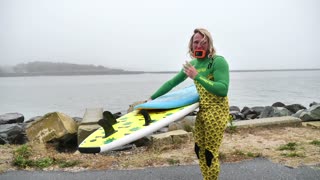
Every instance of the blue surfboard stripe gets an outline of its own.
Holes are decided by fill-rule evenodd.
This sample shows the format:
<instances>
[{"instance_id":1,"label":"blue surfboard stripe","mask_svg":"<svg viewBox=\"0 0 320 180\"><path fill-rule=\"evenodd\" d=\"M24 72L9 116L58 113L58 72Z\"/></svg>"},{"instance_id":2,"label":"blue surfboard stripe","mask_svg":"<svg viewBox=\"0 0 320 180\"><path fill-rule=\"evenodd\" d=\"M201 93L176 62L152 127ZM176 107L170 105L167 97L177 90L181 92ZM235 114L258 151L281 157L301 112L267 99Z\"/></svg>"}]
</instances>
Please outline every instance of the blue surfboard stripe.
<instances>
[{"instance_id":1,"label":"blue surfboard stripe","mask_svg":"<svg viewBox=\"0 0 320 180\"><path fill-rule=\"evenodd\" d=\"M176 108L192 104L199 101L199 96L197 92L196 87L193 85L190 86L176 91L170 92L162 96L161 96L154 100L135 106L134 109L169 109Z\"/></svg>"}]
</instances>

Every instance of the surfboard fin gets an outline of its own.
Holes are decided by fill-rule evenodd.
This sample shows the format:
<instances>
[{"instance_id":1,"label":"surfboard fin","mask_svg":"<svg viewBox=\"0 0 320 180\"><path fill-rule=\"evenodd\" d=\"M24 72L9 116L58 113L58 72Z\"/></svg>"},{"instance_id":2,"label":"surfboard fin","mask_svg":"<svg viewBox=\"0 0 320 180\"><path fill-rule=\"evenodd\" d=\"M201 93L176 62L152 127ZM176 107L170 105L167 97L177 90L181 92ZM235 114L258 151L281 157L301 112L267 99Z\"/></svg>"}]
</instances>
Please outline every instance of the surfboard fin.
<instances>
[{"instance_id":1,"label":"surfboard fin","mask_svg":"<svg viewBox=\"0 0 320 180\"><path fill-rule=\"evenodd\" d=\"M98 122L99 125L102 126L103 130L104 128L105 136L103 137L107 137L109 136L115 132L116 132L112 126L112 125L109 121L108 119L100 119Z\"/></svg>"},{"instance_id":2,"label":"surfboard fin","mask_svg":"<svg viewBox=\"0 0 320 180\"><path fill-rule=\"evenodd\" d=\"M151 118L148 112L146 112L148 111L143 109L141 110L140 111L140 112L143 116L145 120L145 122L144 126L148 126L151 122Z\"/></svg>"},{"instance_id":3,"label":"surfboard fin","mask_svg":"<svg viewBox=\"0 0 320 180\"><path fill-rule=\"evenodd\" d=\"M109 120L107 121L112 125L116 124L117 123L116 119L113 114L109 111L104 111L103 114L103 119Z\"/></svg>"}]
</instances>

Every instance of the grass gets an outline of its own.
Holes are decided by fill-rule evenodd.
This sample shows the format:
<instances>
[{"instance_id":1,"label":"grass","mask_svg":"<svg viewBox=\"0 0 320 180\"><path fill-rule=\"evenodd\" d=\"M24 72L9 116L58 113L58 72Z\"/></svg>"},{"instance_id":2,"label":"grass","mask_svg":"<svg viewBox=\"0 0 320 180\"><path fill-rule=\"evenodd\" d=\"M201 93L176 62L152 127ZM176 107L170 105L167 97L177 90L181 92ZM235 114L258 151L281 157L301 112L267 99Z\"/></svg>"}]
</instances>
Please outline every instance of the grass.
<instances>
[{"instance_id":1,"label":"grass","mask_svg":"<svg viewBox=\"0 0 320 180\"><path fill-rule=\"evenodd\" d=\"M237 126L235 126L233 122L233 118L230 116L229 122L230 124L231 125L226 128L226 132L232 134L237 132Z\"/></svg>"},{"instance_id":2,"label":"grass","mask_svg":"<svg viewBox=\"0 0 320 180\"><path fill-rule=\"evenodd\" d=\"M277 149L281 151L286 150L292 151L296 150L297 146L297 143L293 142L290 142L284 145L282 145Z\"/></svg>"},{"instance_id":3,"label":"grass","mask_svg":"<svg viewBox=\"0 0 320 180\"><path fill-rule=\"evenodd\" d=\"M49 167L54 165L58 165L61 168L70 167L78 165L81 162L79 161L69 161L61 159L55 159L48 157L46 157L38 159L31 159L31 155L33 154L32 149L31 147L25 144L26 145L23 145L16 150L13 155L14 155L13 165L19 167L19 168L23 168L32 167L41 169Z\"/></svg>"},{"instance_id":4,"label":"grass","mask_svg":"<svg viewBox=\"0 0 320 180\"><path fill-rule=\"evenodd\" d=\"M169 158L168 160L167 158L167 162L171 165L175 165L180 164L180 160L176 160L176 159Z\"/></svg>"},{"instance_id":5,"label":"grass","mask_svg":"<svg viewBox=\"0 0 320 180\"><path fill-rule=\"evenodd\" d=\"M320 148L320 141L318 140L313 140L313 141L309 143L316 146L319 146Z\"/></svg>"},{"instance_id":6,"label":"grass","mask_svg":"<svg viewBox=\"0 0 320 180\"><path fill-rule=\"evenodd\" d=\"M295 152L297 149L298 144L295 142L290 142L284 145L282 145L277 149L281 151L288 150L286 151L290 151L292 152L282 153L281 152L281 156L288 157L305 157L305 155L301 153Z\"/></svg>"},{"instance_id":7,"label":"grass","mask_svg":"<svg viewBox=\"0 0 320 180\"><path fill-rule=\"evenodd\" d=\"M253 158L262 157L262 154L260 153L247 152L246 156L247 155L249 157Z\"/></svg>"},{"instance_id":8,"label":"grass","mask_svg":"<svg viewBox=\"0 0 320 180\"><path fill-rule=\"evenodd\" d=\"M289 152L291 153L283 153L280 155L287 157L304 157L306 156L301 153L293 152Z\"/></svg>"}]
</instances>

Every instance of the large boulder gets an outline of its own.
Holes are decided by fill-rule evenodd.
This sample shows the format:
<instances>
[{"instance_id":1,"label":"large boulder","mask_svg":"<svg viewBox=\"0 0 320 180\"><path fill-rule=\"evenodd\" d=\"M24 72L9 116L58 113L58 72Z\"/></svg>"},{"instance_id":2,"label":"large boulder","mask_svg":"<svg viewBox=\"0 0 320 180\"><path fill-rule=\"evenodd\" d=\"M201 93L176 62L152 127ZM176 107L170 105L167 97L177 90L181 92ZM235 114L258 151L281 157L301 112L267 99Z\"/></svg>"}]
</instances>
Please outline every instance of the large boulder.
<instances>
[{"instance_id":1,"label":"large boulder","mask_svg":"<svg viewBox=\"0 0 320 180\"><path fill-rule=\"evenodd\" d=\"M299 112L299 110L296 114L300 113L299 114L299 118L303 120L301 121L311 121L320 120L320 104L316 104L312 106L309 109L305 110Z\"/></svg>"},{"instance_id":2,"label":"large boulder","mask_svg":"<svg viewBox=\"0 0 320 180\"><path fill-rule=\"evenodd\" d=\"M240 112L240 108L237 106L230 106L229 109L229 111L236 111Z\"/></svg>"},{"instance_id":3,"label":"large boulder","mask_svg":"<svg viewBox=\"0 0 320 180\"><path fill-rule=\"evenodd\" d=\"M45 115L40 119L33 122L27 125L26 132L29 141L33 142L42 143L54 140L62 141L67 141L71 139L75 136L76 136L77 130L77 125L75 121L70 117L62 113L58 112L52 112L54 113L49 113Z\"/></svg>"},{"instance_id":4,"label":"large boulder","mask_svg":"<svg viewBox=\"0 0 320 180\"><path fill-rule=\"evenodd\" d=\"M276 107L266 106L259 116L259 118L277 117L288 116L292 115L293 113L291 112L287 109L283 107Z\"/></svg>"},{"instance_id":5,"label":"large boulder","mask_svg":"<svg viewBox=\"0 0 320 180\"><path fill-rule=\"evenodd\" d=\"M24 125L20 123L18 125L18 123L16 124L6 124L0 125L0 144L23 144L27 142L27 138L26 138Z\"/></svg>"},{"instance_id":6,"label":"large boulder","mask_svg":"<svg viewBox=\"0 0 320 180\"><path fill-rule=\"evenodd\" d=\"M293 113L297 113L296 112L302 109L306 109L307 108L299 104L290 104L292 105L287 105L284 107Z\"/></svg>"},{"instance_id":7,"label":"large boulder","mask_svg":"<svg viewBox=\"0 0 320 180\"><path fill-rule=\"evenodd\" d=\"M0 124L6 124L21 123L24 121L24 116L22 114L18 113L8 113L0 115Z\"/></svg>"}]
</instances>

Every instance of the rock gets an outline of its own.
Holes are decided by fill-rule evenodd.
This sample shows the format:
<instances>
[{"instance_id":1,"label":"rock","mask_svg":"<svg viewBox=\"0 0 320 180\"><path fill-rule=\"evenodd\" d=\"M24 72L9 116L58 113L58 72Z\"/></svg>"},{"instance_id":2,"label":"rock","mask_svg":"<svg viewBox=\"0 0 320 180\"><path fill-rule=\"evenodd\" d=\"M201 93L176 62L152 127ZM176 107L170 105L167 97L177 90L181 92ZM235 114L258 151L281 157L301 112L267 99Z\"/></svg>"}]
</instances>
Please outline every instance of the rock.
<instances>
[{"instance_id":1,"label":"rock","mask_svg":"<svg viewBox=\"0 0 320 180\"><path fill-rule=\"evenodd\" d=\"M309 104L309 107L312 107L314 105L320 104L320 103L314 102L313 102Z\"/></svg>"},{"instance_id":2,"label":"rock","mask_svg":"<svg viewBox=\"0 0 320 180\"><path fill-rule=\"evenodd\" d=\"M259 114L257 114L259 113L250 108L245 108L247 109L243 109L242 115L243 114L245 118L243 119L253 119L257 117L258 117Z\"/></svg>"},{"instance_id":3,"label":"rock","mask_svg":"<svg viewBox=\"0 0 320 180\"><path fill-rule=\"evenodd\" d=\"M229 111L236 111L240 112L240 108L236 106L230 106L229 109Z\"/></svg>"},{"instance_id":4,"label":"rock","mask_svg":"<svg viewBox=\"0 0 320 180\"><path fill-rule=\"evenodd\" d=\"M196 116L187 116L183 118L183 119L170 124L169 125L168 129L169 131L178 130L184 130L188 132L192 132L192 131L194 128L195 124Z\"/></svg>"},{"instance_id":5,"label":"rock","mask_svg":"<svg viewBox=\"0 0 320 180\"><path fill-rule=\"evenodd\" d=\"M246 119L250 120L251 119L256 119L258 116L258 114L248 114L246 117Z\"/></svg>"},{"instance_id":6,"label":"rock","mask_svg":"<svg viewBox=\"0 0 320 180\"><path fill-rule=\"evenodd\" d=\"M176 122L172 122L174 123L170 123L168 127L169 132L170 131L181 130L183 129L182 125Z\"/></svg>"},{"instance_id":7,"label":"rock","mask_svg":"<svg viewBox=\"0 0 320 180\"><path fill-rule=\"evenodd\" d=\"M30 123L38 120L42 118L42 116L38 116L31 118L24 123Z\"/></svg>"},{"instance_id":8,"label":"rock","mask_svg":"<svg viewBox=\"0 0 320 180\"><path fill-rule=\"evenodd\" d=\"M9 142L7 141L3 138L2 138L0 134L0 145L7 144Z\"/></svg>"},{"instance_id":9,"label":"rock","mask_svg":"<svg viewBox=\"0 0 320 180\"><path fill-rule=\"evenodd\" d=\"M259 116L259 118L263 118L272 117L274 114L274 108L270 106L266 106Z\"/></svg>"},{"instance_id":10,"label":"rock","mask_svg":"<svg viewBox=\"0 0 320 180\"><path fill-rule=\"evenodd\" d=\"M257 106L250 108L255 112L257 112L254 114L260 115L264 109L266 107L262 106Z\"/></svg>"},{"instance_id":11,"label":"rock","mask_svg":"<svg viewBox=\"0 0 320 180\"><path fill-rule=\"evenodd\" d=\"M272 103L272 107L285 107L285 104L281 102L277 102L273 104Z\"/></svg>"},{"instance_id":12,"label":"rock","mask_svg":"<svg viewBox=\"0 0 320 180\"><path fill-rule=\"evenodd\" d=\"M5 113L7 114L0 115L0 124L6 124L21 123L24 121L24 116L22 114L18 113Z\"/></svg>"},{"instance_id":13,"label":"rock","mask_svg":"<svg viewBox=\"0 0 320 180\"><path fill-rule=\"evenodd\" d=\"M72 117L73 120L78 124L80 124L81 123L83 119L80 117Z\"/></svg>"},{"instance_id":14,"label":"rock","mask_svg":"<svg viewBox=\"0 0 320 180\"><path fill-rule=\"evenodd\" d=\"M295 113L298 111L302 109L306 109L307 108L299 104L290 104L292 105L287 105L284 107L290 111L290 112Z\"/></svg>"},{"instance_id":15,"label":"rock","mask_svg":"<svg viewBox=\"0 0 320 180\"><path fill-rule=\"evenodd\" d=\"M8 144L6 143L13 144L23 144L27 142L27 139L25 134L24 125L19 123L20 124L6 124L0 125L0 144Z\"/></svg>"},{"instance_id":16,"label":"rock","mask_svg":"<svg viewBox=\"0 0 320 180\"><path fill-rule=\"evenodd\" d=\"M40 119L29 124L28 125L26 129L26 133L29 140L29 141L33 142L42 143L54 140L59 140L60 142L67 141L75 136L76 136L77 130L77 125L74 120L70 117L62 113L56 112L52 112L54 113L49 113L45 115Z\"/></svg>"},{"instance_id":17,"label":"rock","mask_svg":"<svg viewBox=\"0 0 320 180\"><path fill-rule=\"evenodd\" d=\"M287 109L283 107L277 107L275 113L274 117L290 116L293 114L292 112Z\"/></svg>"},{"instance_id":18,"label":"rock","mask_svg":"<svg viewBox=\"0 0 320 180\"><path fill-rule=\"evenodd\" d=\"M299 118L300 118L300 116L303 112L308 111L306 109L302 109L298 111L294 114L290 116L296 117Z\"/></svg>"},{"instance_id":19,"label":"rock","mask_svg":"<svg viewBox=\"0 0 320 180\"><path fill-rule=\"evenodd\" d=\"M245 117L241 112L235 111L230 111L230 115L232 115L234 121L235 120L244 120L245 118Z\"/></svg>"},{"instance_id":20,"label":"rock","mask_svg":"<svg viewBox=\"0 0 320 180\"><path fill-rule=\"evenodd\" d=\"M244 107L243 108L240 112L243 113L249 109L250 108L246 106Z\"/></svg>"},{"instance_id":21,"label":"rock","mask_svg":"<svg viewBox=\"0 0 320 180\"><path fill-rule=\"evenodd\" d=\"M260 115L259 118L277 117L285 116L289 116L293 114L293 113L286 109L287 108L280 107L276 107L266 106L265 108Z\"/></svg>"},{"instance_id":22,"label":"rock","mask_svg":"<svg viewBox=\"0 0 320 180\"><path fill-rule=\"evenodd\" d=\"M302 112L299 117L303 121L311 121L320 120L320 104L316 104L316 105L311 106L311 108L307 109L308 110Z\"/></svg>"}]
</instances>

